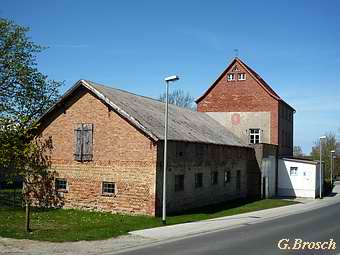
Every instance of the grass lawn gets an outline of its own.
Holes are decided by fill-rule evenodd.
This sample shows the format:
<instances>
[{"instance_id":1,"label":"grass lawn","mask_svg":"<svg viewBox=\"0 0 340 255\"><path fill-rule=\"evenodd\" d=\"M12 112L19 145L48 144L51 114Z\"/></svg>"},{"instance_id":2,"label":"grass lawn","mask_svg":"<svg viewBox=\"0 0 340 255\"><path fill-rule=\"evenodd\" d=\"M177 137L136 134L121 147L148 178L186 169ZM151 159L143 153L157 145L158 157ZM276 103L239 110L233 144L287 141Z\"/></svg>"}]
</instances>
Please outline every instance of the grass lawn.
<instances>
[{"instance_id":1,"label":"grass lawn","mask_svg":"<svg viewBox=\"0 0 340 255\"><path fill-rule=\"evenodd\" d=\"M126 234L130 231L135 230L148 228L162 226L161 219L153 217L141 216L116 215L108 213L92 212L77 210L55 209L33 209L32 216L31 227L34 232L27 234L24 230L25 213L23 208L15 208L2 205L0 208L0 236L12 238L41 240L57 242L85 240L97 240L110 238ZM167 219L168 225L195 221L231 215L294 204L297 202L275 199L266 199L257 201L232 201L216 205L183 212L177 215L170 215Z\"/></svg>"}]
</instances>

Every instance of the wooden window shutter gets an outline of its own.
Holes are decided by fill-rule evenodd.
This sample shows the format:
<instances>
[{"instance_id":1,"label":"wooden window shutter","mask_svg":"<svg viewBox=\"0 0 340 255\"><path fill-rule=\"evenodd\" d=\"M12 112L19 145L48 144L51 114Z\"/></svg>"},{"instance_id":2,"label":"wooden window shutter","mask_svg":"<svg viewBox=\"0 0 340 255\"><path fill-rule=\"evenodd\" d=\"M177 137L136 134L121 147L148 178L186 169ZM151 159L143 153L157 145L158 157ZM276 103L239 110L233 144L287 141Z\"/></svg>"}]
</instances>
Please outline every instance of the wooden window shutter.
<instances>
[{"instance_id":1,"label":"wooden window shutter","mask_svg":"<svg viewBox=\"0 0 340 255\"><path fill-rule=\"evenodd\" d=\"M87 161L88 161L92 160L93 156L93 124L83 124L82 127L82 160Z\"/></svg>"},{"instance_id":2,"label":"wooden window shutter","mask_svg":"<svg viewBox=\"0 0 340 255\"><path fill-rule=\"evenodd\" d=\"M80 161L82 160L82 124L77 124L77 125L74 131L75 131L75 150L74 157L75 155L75 160Z\"/></svg>"}]
</instances>

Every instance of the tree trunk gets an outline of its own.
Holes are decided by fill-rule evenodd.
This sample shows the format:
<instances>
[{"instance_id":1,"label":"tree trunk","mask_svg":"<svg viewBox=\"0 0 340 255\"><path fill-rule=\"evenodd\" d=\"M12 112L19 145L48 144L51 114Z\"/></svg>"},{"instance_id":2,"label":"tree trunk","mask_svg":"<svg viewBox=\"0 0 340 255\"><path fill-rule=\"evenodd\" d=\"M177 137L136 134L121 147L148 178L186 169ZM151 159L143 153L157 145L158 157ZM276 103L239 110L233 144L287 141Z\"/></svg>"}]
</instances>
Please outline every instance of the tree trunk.
<instances>
[{"instance_id":1,"label":"tree trunk","mask_svg":"<svg viewBox=\"0 0 340 255\"><path fill-rule=\"evenodd\" d=\"M30 210L31 210L29 202L26 202L26 215L25 228L26 232L31 232L30 225L30 212L31 214Z\"/></svg>"}]
</instances>

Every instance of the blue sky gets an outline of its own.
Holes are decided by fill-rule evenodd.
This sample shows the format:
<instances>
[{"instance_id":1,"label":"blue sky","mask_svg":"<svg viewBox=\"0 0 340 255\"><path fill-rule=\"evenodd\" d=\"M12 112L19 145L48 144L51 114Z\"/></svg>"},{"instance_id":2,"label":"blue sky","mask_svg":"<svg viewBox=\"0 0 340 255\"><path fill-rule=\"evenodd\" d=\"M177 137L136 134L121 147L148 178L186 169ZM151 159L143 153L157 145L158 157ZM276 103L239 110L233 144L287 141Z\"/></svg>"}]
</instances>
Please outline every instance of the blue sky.
<instances>
[{"instance_id":1,"label":"blue sky","mask_svg":"<svg viewBox=\"0 0 340 255\"><path fill-rule=\"evenodd\" d=\"M189 92L195 97L200 96L224 69L234 56L234 48L239 49L239 57L258 72L278 93L281 97L296 109L294 143L302 146L304 152L309 153L314 141L327 130L339 133L340 123L340 1L330 0L243 1L179 1L175 0L167 1L117 1L70 1L66 0L50 1L37 0L33 1L1 0L0 16L11 19L17 23L31 28L30 36L34 42L50 47L39 55L39 68L51 78L66 81L63 91L80 79L88 79L156 98L164 89L163 77L177 73L182 79L174 85Z\"/></svg>"}]
</instances>

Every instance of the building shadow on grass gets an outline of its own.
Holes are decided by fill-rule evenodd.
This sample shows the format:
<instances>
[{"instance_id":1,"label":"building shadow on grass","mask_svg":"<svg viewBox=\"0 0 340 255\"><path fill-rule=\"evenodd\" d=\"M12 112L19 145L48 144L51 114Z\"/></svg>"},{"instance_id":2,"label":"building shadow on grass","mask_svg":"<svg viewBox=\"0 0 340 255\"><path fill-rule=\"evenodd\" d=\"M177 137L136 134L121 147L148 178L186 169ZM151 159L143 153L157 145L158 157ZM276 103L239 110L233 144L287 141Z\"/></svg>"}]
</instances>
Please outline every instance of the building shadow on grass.
<instances>
[{"instance_id":1,"label":"building shadow on grass","mask_svg":"<svg viewBox=\"0 0 340 255\"><path fill-rule=\"evenodd\" d=\"M214 204L206 206L200 207L195 208L182 211L178 211L173 213L170 213L167 215L172 216L180 216L196 214L214 214L225 210L234 209L261 200L251 199L239 199L235 200L227 201L226 202Z\"/></svg>"}]
</instances>

